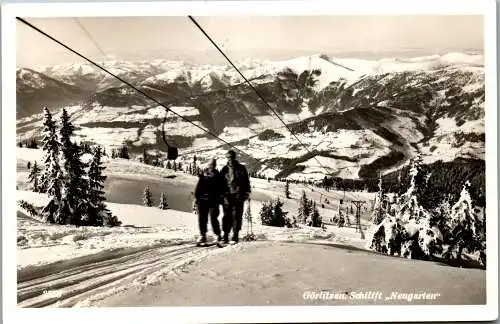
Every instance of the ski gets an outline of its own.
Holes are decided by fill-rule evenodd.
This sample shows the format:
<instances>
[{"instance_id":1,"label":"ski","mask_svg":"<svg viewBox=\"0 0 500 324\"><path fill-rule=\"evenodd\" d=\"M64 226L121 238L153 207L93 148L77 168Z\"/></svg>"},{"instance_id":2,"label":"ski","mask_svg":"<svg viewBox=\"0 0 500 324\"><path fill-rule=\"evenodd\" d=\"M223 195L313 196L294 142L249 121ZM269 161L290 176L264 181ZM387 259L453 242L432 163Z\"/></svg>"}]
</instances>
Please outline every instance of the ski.
<instances>
[{"instance_id":1,"label":"ski","mask_svg":"<svg viewBox=\"0 0 500 324\"><path fill-rule=\"evenodd\" d=\"M231 242L227 243L221 242L217 242L217 246L221 248L224 247L237 245L239 243L235 242Z\"/></svg>"},{"instance_id":2,"label":"ski","mask_svg":"<svg viewBox=\"0 0 500 324\"><path fill-rule=\"evenodd\" d=\"M229 245L230 244L222 242L218 242L216 243L217 247L221 248L225 247Z\"/></svg>"},{"instance_id":3,"label":"ski","mask_svg":"<svg viewBox=\"0 0 500 324\"><path fill-rule=\"evenodd\" d=\"M216 242L207 242L205 243L196 243L196 247L208 247L213 246L219 244Z\"/></svg>"}]
</instances>

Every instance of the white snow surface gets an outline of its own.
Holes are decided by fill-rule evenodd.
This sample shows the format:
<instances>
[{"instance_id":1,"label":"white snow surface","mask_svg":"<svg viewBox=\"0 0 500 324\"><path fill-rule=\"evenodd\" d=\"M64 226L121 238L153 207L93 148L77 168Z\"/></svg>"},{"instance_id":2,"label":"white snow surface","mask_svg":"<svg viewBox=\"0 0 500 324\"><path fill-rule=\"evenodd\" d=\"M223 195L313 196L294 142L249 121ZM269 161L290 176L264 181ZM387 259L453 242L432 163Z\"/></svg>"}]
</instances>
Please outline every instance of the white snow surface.
<instances>
[{"instance_id":1,"label":"white snow surface","mask_svg":"<svg viewBox=\"0 0 500 324\"><path fill-rule=\"evenodd\" d=\"M18 270L31 266L37 266L119 248L143 247L169 243L193 242L198 234L198 220L195 214L168 209L164 210L154 207L146 207L137 205L108 203L106 207L124 223L119 227L82 227L54 225L41 222L41 220L27 216L18 217ZM257 215L260 208L261 202L252 201L251 206L254 216L254 232L262 237L273 240L301 240L313 238L320 238L325 239L335 236L332 228L326 231L316 228L303 227L298 229L276 228L261 225ZM17 200L24 200L38 207L42 207L48 202L48 197L44 194L18 190L17 195ZM337 237L339 241L347 242L356 237L348 229L344 229L344 237ZM329 212L323 215L327 220Z\"/></svg>"},{"instance_id":2,"label":"white snow surface","mask_svg":"<svg viewBox=\"0 0 500 324\"><path fill-rule=\"evenodd\" d=\"M17 267L21 279L49 271L56 271L61 263L73 268L95 263L93 274L87 273L65 275L62 267L60 275L52 274L53 281L38 283L37 279L23 279L18 286L18 295L22 297L19 306L24 307L45 306L49 305L57 307L67 306L90 305L95 301L132 286L156 283L175 268L216 253L223 253L224 249L197 249L189 245L198 236L198 220L196 214L171 210L161 210L156 207L145 207L137 205L112 203L108 202L106 207L124 223L119 227L80 227L46 224L39 219L28 216L21 208L17 217L17 240L18 244ZM320 240L344 244L352 244L360 247L365 244L354 228L339 228L327 225L326 230L304 226L294 229L262 226L258 214L262 201L252 200L250 205L253 216L253 231L259 239L275 241L299 241ZM336 202L344 193L334 191L328 192L318 189L313 192L308 188L294 184L290 185L291 199L284 199L283 183L252 178L252 191L263 193L270 197L280 197L285 203L284 209L295 214L298 208L297 202L303 190L308 191L308 196L320 202L327 196L331 202L321 212L325 222L332 218L337 209ZM192 181L192 177L179 172L158 168L127 160L115 159L106 162L106 174L112 174L131 179L155 179L176 173L176 178L167 180L182 183ZM19 189L16 194L16 200L23 200L42 208L48 201L47 195ZM41 150L18 148L16 157L23 166L26 160L38 160L42 157ZM346 197L353 199L372 199L372 195L367 193L347 193ZM121 255L125 258L140 257L120 265L116 255ZM26 172L18 172L18 179L25 182ZM246 233L249 224L244 220L241 236ZM39 295L33 298L24 296L30 296L39 291ZM53 293L41 293L50 290L54 289Z\"/></svg>"}]
</instances>

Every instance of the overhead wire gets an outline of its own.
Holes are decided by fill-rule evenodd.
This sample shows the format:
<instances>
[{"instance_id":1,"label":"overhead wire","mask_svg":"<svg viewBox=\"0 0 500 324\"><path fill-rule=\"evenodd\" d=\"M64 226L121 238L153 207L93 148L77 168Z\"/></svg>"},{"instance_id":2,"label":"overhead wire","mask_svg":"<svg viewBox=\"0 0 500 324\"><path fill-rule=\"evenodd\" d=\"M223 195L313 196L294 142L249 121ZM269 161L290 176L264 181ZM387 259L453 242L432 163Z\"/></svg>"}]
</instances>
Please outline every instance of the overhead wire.
<instances>
[{"instance_id":1,"label":"overhead wire","mask_svg":"<svg viewBox=\"0 0 500 324\"><path fill-rule=\"evenodd\" d=\"M212 132L199 125L188 119L184 116L179 114L161 102L151 96L145 92L136 87L129 82L111 72L89 58L68 46L22 18L18 17L15 18L41 34L50 39L71 52L76 55L92 64L101 70L115 78L121 82L160 106L171 112L178 117L188 122L201 130L217 139L221 142L231 147L247 156L252 157L250 155L221 138Z\"/></svg>"},{"instance_id":2,"label":"overhead wire","mask_svg":"<svg viewBox=\"0 0 500 324\"><path fill-rule=\"evenodd\" d=\"M286 124L276 111L270 105L263 97L253 85L241 72L229 58L215 42L201 26L193 17L189 15L188 17L192 22L203 34L229 63L248 84L257 95L272 112L285 127L292 135L305 149L309 154L313 155L313 157L324 170L328 172L326 168L322 164L316 156L309 149L298 137L291 129L288 124Z\"/></svg>"},{"instance_id":3,"label":"overhead wire","mask_svg":"<svg viewBox=\"0 0 500 324\"><path fill-rule=\"evenodd\" d=\"M82 23L78 18L79 17L74 17L75 22L76 22L86 35L87 36L102 55L105 59L107 56L105 53L95 40L90 33L85 27Z\"/></svg>"},{"instance_id":4,"label":"overhead wire","mask_svg":"<svg viewBox=\"0 0 500 324\"><path fill-rule=\"evenodd\" d=\"M110 75L137 92L160 106L166 109L167 112L171 112L178 117L184 120L228 146L236 150L253 159L255 159L249 154L235 146L208 130L202 127L171 109L172 106L168 107L163 103L133 85L129 82L111 72L94 61L53 37L39 28L30 23L24 19L19 17L15 17L19 21L58 44L79 57L87 61L104 72ZM279 172L281 171L262 163L264 165L269 169ZM198 95L191 95L186 98L190 100ZM337 199L324 194L323 194L326 198ZM249 83L248 79L245 78L245 82ZM310 188L306 182L305 186ZM223 89L215 90L216 91L224 90ZM200 96L205 94L197 94Z\"/></svg>"}]
</instances>

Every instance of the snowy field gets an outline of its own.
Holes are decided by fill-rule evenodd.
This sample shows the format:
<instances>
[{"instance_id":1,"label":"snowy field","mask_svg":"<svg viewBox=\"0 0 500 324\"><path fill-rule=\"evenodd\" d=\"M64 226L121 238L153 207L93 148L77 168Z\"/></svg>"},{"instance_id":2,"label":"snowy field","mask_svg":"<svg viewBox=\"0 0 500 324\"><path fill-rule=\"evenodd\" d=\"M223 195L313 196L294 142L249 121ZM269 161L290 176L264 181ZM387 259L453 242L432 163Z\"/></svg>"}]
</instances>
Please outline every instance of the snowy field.
<instances>
[{"instance_id":1,"label":"snowy field","mask_svg":"<svg viewBox=\"0 0 500 324\"><path fill-rule=\"evenodd\" d=\"M122 226L111 228L99 228L50 225L28 216L20 210L17 216L18 231L17 235L18 249L17 262L19 282L18 289L18 301L20 307L30 307L53 306L57 307L85 305L91 306L93 301L98 301L108 296L132 287L142 287L160 282L175 268L225 251L227 249L200 249L192 246L198 234L197 216L191 213L125 204L107 203L108 208L123 222ZM362 247L364 242L354 228L347 228L338 229L333 226L327 226L326 230L304 226L296 229L270 227L261 225L256 215L261 203L252 201L251 209L255 218L252 227L258 240L269 241L304 242L319 240L334 243L352 245ZM17 191L18 198L41 207L47 202L46 195L25 191ZM248 229L248 222L244 222L241 235L245 235ZM66 277L63 269L70 269ZM61 275L57 276L58 269L62 269ZM91 273L99 275L96 279ZM53 278L46 283L47 277ZM55 291L48 294L43 291Z\"/></svg>"},{"instance_id":2,"label":"snowy field","mask_svg":"<svg viewBox=\"0 0 500 324\"><path fill-rule=\"evenodd\" d=\"M117 307L151 306L156 307L179 306L289 306L356 305L480 305L486 302L485 271L471 269L455 269L435 263L386 257L347 246L318 241L306 244L293 242L256 242L233 249L223 254L214 255L195 264L186 265L171 274L168 279L146 289L132 288L103 300L97 301L96 306ZM335 295L337 299L304 299L304 294L309 292ZM422 293L434 294L435 299L418 299L409 295ZM370 292L379 292L378 299L362 297ZM91 305L88 300L80 306Z\"/></svg>"},{"instance_id":3,"label":"snowy field","mask_svg":"<svg viewBox=\"0 0 500 324\"><path fill-rule=\"evenodd\" d=\"M364 236L368 231L366 224L372 208L374 193L328 191L290 183L290 199L285 198L284 183L251 178L252 196L250 206L253 218L252 228L258 243L242 242L238 245L222 249L216 247L196 248L193 243L198 235L198 217L187 208L191 203L189 192L194 189L196 178L186 174L127 160L105 160L106 167L108 198L107 207L123 222L121 227L105 228L62 226L47 224L19 209L17 215L17 247L18 303L19 307L81 307L105 305L123 305L135 303L136 299L122 296L141 296L141 292L145 293L144 305L152 305L151 296L157 287L162 287L173 278L177 278L185 267L196 267L197 262L213 262L227 253L232 258L241 251L248 251L250 257L241 256L244 263L263 263L251 251L260 244L271 244L265 255L266 259L278 252L278 257L284 257L283 252L272 250L280 247L272 244L290 244L297 256L286 261L289 266L301 268L301 253L309 253L298 245L307 243L324 244L347 251L363 251L366 243ZM284 201L283 211L297 215L298 202L304 190L308 197L323 204L318 210L327 224L325 229L302 226L294 229L263 226L259 218L259 212L262 202L278 197ZM30 192L26 180L26 161L42 163L43 158L41 150L17 148L18 172L18 186L16 200L24 200L39 208L47 203L47 195ZM354 227L354 216L349 215L352 225L341 228L328 224L331 218L337 213L340 199L349 200L363 200L367 202L362 210L362 235ZM141 194L145 184L152 183L172 192L166 192L175 208L164 210L154 207L141 206ZM475 288L474 303L483 299L484 272L474 273L472 279ZM407 276L426 266L423 262L412 263L400 259L391 262L401 263ZM332 254L317 264L322 269L330 263L334 266L346 257ZM271 273L259 273L260 269L251 267L246 270L255 278ZM395 259L377 254L374 262L383 263ZM247 232L250 224L244 219L241 234L242 238ZM347 264L335 269L337 274L353 266ZM163 296L156 303L169 303L169 296ZM274 303L297 303L277 298ZM429 269L426 276L428 283L434 278ZM275 271L277 265L269 261L270 271ZM361 278L366 269L357 273L356 278ZM248 300L249 303L260 304L261 300ZM244 302L240 295L234 302ZM196 277L196 270L190 270L192 275ZM177 204L177 200L182 200L185 205ZM278 294L275 285L273 294ZM174 290L182 286L172 286Z\"/></svg>"}]
</instances>

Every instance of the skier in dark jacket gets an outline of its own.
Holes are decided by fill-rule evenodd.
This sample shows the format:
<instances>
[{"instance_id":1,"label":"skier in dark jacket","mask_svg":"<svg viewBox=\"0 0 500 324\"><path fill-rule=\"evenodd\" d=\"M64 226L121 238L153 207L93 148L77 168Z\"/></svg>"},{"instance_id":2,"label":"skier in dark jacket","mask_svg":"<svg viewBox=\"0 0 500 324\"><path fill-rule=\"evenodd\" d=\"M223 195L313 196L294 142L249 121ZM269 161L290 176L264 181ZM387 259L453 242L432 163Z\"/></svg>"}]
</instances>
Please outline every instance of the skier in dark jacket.
<instances>
[{"instance_id":1,"label":"skier in dark jacket","mask_svg":"<svg viewBox=\"0 0 500 324\"><path fill-rule=\"evenodd\" d=\"M232 228L233 234L232 239L232 243L237 243L239 239L238 233L241 229L244 203L249 197L251 190L248 173L245 167L236 160L236 155L234 151L230 150L226 155L227 159L227 165L222 168L221 175L224 180L224 214L223 219L224 243L229 243L229 234Z\"/></svg>"},{"instance_id":2,"label":"skier in dark jacket","mask_svg":"<svg viewBox=\"0 0 500 324\"><path fill-rule=\"evenodd\" d=\"M194 192L196 209L198 214L199 222L199 226L201 237L198 243L204 245L207 241L206 234L209 215L210 215L210 220L214 234L217 236L217 241L222 241L220 225L218 220L220 204L222 203L224 182L219 172L216 168L216 161L214 158L205 169L198 175L199 179Z\"/></svg>"}]
</instances>

